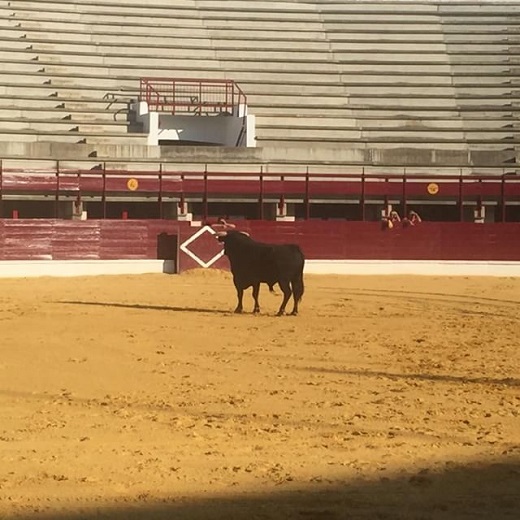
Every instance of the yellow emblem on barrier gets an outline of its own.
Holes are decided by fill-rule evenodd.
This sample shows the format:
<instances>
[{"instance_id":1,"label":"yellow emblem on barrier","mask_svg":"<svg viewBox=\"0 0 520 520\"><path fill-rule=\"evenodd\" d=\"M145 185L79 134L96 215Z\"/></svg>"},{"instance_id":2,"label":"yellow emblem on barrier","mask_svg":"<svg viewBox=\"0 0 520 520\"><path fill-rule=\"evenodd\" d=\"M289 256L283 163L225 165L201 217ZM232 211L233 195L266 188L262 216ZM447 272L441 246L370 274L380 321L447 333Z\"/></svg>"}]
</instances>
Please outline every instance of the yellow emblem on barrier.
<instances>
[{"instance_id":1,"label":"yellow emblem on barrier","mask_svg":"<svg viewBox=\"0 0 520 520\"><path fill-rule=\"evenodd\" d=\"M130 178L127 182L127 188L132 191L134 191L138 189L139 185L138 180L134 178Z\"/></svg>"},{"instance_id":2,"label":"yellow emblem on barrier","mask_svg":"<svg viewBox=\"0 0 520 520\"><path fill-rule=\"evenodd\" d=\"M436 183L431 183L427 185L427 190L430 195L436 195L439 191L439 185Z\"/></svg>"}]
</instances>

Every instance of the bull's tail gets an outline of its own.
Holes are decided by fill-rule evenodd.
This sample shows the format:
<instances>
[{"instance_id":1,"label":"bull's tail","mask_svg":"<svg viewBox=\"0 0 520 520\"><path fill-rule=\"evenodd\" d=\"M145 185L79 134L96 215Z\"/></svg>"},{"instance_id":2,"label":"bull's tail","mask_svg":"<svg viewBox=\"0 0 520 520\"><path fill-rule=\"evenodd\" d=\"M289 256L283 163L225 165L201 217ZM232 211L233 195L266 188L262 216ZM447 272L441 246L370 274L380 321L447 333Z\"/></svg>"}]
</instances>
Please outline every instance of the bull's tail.
<instances>
[{"instance_id":1,"label":"bull's tail","mask_svg":"<svg viewBox=\"0 0 520 520\"><path fill-rule=\"evenodd\" d=\"M303 273L305 260L303 254L300 249L301 260L301 264L299 267L297 274L292 281L292 288L295 302L301 302L304 292L304 286Z\"/></svg>"},{"instance_id":2,"label":"bull's tail","mask_svg":"<svg viewBox=\"0 0 520 520\"><path fill-rule=\"evenodd\" d=\"M303 273L300 273L296 279L292 281L292 287L295 301L300 302L302 299L304 292L304 288Z\"/></svg>"}]
</instances>

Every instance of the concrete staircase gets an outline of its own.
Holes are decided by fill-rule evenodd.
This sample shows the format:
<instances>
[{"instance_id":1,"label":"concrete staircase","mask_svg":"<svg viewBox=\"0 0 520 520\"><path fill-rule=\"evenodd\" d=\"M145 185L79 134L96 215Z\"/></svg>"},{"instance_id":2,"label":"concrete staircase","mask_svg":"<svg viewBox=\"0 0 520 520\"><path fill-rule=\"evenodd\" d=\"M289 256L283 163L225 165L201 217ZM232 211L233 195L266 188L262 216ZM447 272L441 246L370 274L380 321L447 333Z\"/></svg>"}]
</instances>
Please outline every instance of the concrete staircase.
<instances>
[{"instance_id":1,"label":"concrete staircase","mask_svg":"<svg viewBox=\"0 0 520 520\"><path fill-rule=\"evenodd\" d=\"M112 161L122 167L131 163L163 160L173 164L214 164L241 169L253 165L326 171L347 165L441 171L514 171L518 152L520 2L460 3L441 1L394 2L329 0L323 1L159 0L148 3L135 0L0 0L0 157L30 156L70 160L84 158ZM139 78L148 76L234 79L248 96L249 110L257 116L257 150L236 150L146 147L144 136L134 124L128 107L138 94Z\"/></svg>"}]
</instances>

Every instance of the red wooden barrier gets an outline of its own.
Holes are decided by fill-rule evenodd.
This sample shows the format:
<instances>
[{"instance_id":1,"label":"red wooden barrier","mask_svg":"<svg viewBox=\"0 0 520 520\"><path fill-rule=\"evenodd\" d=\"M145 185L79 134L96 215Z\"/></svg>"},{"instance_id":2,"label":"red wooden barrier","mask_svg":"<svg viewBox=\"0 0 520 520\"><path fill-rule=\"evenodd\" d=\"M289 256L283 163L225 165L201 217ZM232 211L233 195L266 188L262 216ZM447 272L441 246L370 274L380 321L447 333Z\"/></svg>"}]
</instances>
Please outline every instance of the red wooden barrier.
<instances>
[{"instance_id":1,"label":"red wooden barrier","mask_svg":"<svg viewBox=\"0 0 520 520\"><path fill-rule=\"evenodd\" d=\"M520 223L502 223L486 224L439 222L424 222L416 226L404 228L398 225L392 229L383 231L378 222L310 221L293 222L243 221L237 223L238 229L249 232L254 239L273 243L292 242L300 245L308 259L346 260L351 259L384 260L423 260L520 261ZM227 258L221 257L211 262L221 251L221 246L210 232L202 228L192 227L188 223L169 220L104 220L70 221L49 219L25 220L0 219L0 260L52 259L57 260L82 259L158 259L159 235L176 235L181 248L179 252L179 271L207 264L220 268L228 268ZM200 237L185 245L198 232ZM176 257L176 251L171 251L172 258Z\"/></svg>"}]
</instances>

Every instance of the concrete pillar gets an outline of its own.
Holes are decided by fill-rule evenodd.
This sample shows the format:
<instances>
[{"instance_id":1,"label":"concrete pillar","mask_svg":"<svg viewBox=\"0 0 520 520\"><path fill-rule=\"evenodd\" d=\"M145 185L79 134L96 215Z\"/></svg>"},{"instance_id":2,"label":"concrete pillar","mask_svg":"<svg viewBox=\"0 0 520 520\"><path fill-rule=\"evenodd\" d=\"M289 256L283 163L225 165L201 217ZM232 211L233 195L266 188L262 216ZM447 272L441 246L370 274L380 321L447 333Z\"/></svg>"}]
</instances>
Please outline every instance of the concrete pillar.
<instances>
[{"instance_id":1,"label":"concrete pillar","mask_svg":"<svg viewBox=\"0 0 520 520\"><path fill-rule=\"evenodd\" d=\"M174 220L177 219L178 215L178 203L176 202L172 202L168 201L168 202L163 201L162 204L162 210L163 218L166 219L170 219Z\"/></svg>"},{"instance_id":2,"label":"concrete pillar","mask_svg":"<svg viewBox=\"0 0 520 520\"><path fill-rule=\"evenodd\" d=\"M64 219L81 220L87 220L86 203L80 199L78 199L71 201L60 201L59 206L58 214L60 218Z\"/></svg>"},{"instance_id":3,"label":"concrete pillar","mask_svg":"<svg viewBox=\"0 0 520 520\"><path fill-rule=\"evenodd\" d=\"M184 221L192 221L193 217L193 215L189 210L189 205L187 202L183 202L179 201L175 206L176 212L176 216L177 220Z\"/></svg>"},{"instance_id":4,"label":"concrete pillar","mask_svg":"<svg viewBox=\"0 0 520 520\"><path fill-rule=\"evenodd\" d=\"M294 204L288 203L283 199L277 204L276 213L276 221L295 221L295 209Z\"/></svg>"},{"instance_id":5,"label":"concrete pillar","mask_svg":"<svg viewBox=\"0 0 520 520\"><path fill-rule=\"evenodd\" d=\"M473 219L475 223L484 223L485 221L486 211L486 207L482 205L475 207L473 213Z\"/></svg>"},{"instance_id":6,"label":"concrete pillar","mask_svg":"<svg viewBox=\"0 0 520 520\"><path fill-rule=\"evenodd\" d=\"M485 206L485 222L488 223L494 223L496 218L496 214L498 210L498 207L494 205L487 205L489 206Z\"/></svg>"}]
</instances>

